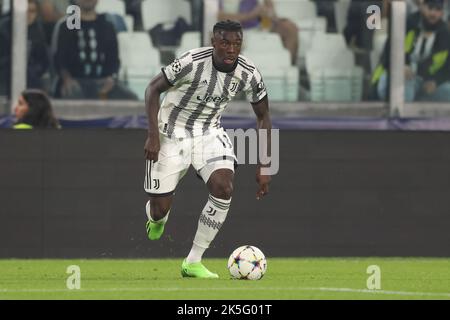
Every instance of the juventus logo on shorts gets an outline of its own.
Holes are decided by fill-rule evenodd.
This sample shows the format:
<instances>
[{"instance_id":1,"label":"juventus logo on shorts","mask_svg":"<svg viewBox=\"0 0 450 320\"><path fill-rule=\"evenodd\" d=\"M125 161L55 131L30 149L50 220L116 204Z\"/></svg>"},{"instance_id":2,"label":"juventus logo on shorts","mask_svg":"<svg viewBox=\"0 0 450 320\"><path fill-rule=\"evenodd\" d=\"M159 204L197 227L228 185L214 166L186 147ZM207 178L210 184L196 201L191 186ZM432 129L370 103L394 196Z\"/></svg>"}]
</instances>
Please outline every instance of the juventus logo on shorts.
<instances>
[{"instance_id":1,"label":"juventus logo on shorts","mask_svg":"<svg viewBox=\"0 0 450 320\"><path fill-rule=\"evenodd\" d=\"M158 190L160 187L160 180L158 179L153 179L154 185L153 184L153 189Z\"/></svg>"}]
</instances>

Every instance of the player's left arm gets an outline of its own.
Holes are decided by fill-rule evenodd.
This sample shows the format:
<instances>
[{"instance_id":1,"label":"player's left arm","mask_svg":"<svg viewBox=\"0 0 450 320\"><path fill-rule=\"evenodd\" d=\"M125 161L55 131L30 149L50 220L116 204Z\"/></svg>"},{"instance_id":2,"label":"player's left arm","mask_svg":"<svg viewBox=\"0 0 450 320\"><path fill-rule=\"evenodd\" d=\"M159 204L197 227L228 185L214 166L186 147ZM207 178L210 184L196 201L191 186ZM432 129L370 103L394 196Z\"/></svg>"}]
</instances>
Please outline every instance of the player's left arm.
<instances>
[{"instance_id":1,"label":"player's left arm","mask_svg":"<svg viewBox=\"0 0 450 320\"><path fill-rule=\"evenodd\" d=\"M266 135L266 146L258 146L267 149L262 151L268 156L272 155L271 154L271 131L272 127L269 109L269 104L267 95L256 103L252 103L253 109L257 118L258 137L261 133ZM256 175L256 180L258 185L258 189L256 193L256 199L258 200L262 197L268 194L269 190L269 184L271 180L271 175L261 175L261 167L269 167L271 164L261 164L258 158L258 163ZM264 129L261 131L259 130Z\"/></svg>"}]
</instances>

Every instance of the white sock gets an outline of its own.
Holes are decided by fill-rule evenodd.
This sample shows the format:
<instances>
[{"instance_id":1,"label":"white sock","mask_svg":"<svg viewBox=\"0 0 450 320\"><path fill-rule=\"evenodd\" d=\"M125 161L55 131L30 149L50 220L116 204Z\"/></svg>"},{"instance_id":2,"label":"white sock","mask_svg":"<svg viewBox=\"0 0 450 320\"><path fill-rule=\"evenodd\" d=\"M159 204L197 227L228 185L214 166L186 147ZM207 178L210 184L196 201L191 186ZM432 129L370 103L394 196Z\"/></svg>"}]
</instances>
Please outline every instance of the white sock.
<instances>
[{"instance_id":1,"label":"white sock","mask_svg":"<svg viewBox=\"0 0 450 320\"><path fill-rule=\"evenodd\" d=\"M203 254L215 237L225 220L228 212L231 201L231 199L227 200L219 199L209 195L209 198L200 216L197 231L194 239L192 248L187 258L186 259L188 263L200 262Z\"/></svg>"},{"instance_id":2,"label":"white sock","mask_svg":"<svg viewBox=\"0 0 450 320\"><path fill-rule=\"evenodd\" d=\"M148 218L151 222L161 224L165 224L167 222L170 211L169 209L169 211L165 217L159 220L154 220L151 215L150 212L150 208L151 208L150 204L150 200L149 200L146 205L145 211L146 209L146 214Z\"/></svg>"},{"instance_id":3,"label":"white sock","mask_svg":"<svg viewBox=\"0 0 450 320\"><path fill-rule=\"evenodd\" d=\"M190 263L200 262L203 254L205 252L206 248L201 247L197 245L194 243L188 256L186 259L187 262Z\"/></svg>"}]
</instances>

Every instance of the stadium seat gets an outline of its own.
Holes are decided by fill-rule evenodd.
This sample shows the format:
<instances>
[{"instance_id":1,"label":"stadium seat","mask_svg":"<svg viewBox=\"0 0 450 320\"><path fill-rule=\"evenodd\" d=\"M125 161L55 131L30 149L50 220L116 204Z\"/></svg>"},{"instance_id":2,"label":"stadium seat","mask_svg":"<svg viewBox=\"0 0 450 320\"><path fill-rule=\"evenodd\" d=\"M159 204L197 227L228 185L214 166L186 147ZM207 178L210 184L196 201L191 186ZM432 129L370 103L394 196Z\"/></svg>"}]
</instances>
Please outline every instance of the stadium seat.
<instances>
[{"instance_id":1,"label":"stadium seat","mask_svg":"<svg viewBox=\"0 0 450 320\"><path fill-rule=\"evenodd\" d=\"M313 38L319 33L325 33L327 28L327 21L325 17L315 17L317 18L307 19L303 20L296 23L299 29L298 36L299 41L298 60L300 67L303 68L305 63L305 59L306 53L311 47Z\"/></svg>"},{"instance_id":2,"label":"stadium seat","mask_svg":"<svg viewBox=\"0 0 450 320\"><path fill-rule=\"evenodd\" d=\"M122 16L125 17L126 13L125 2L120 0L99 0L97 5L96 10L99 13L106 13L117 14Z\"/></svg>"},{"instance_id":3,"label":"stadium seat","mask_svg":"<svg viewBox=\"0 0 450 320\"><path fill-rule=\"evenodd\" d=\"M191 31L193 32L185 32L182 37L181 40L180 46L176 49L176 53L175 53L177 57L181 56L181 54L192 49L196 48L201 47L201 33L196 31Z\"/></svg>"},{"instance_id":4,"label":"stadium seat","mask_svg":"<svg viewBox=\"0 0 450 320\"><path fill-rule=\"evenodd\" d=\"M148 33L144 32L123 32L118 34L119 52L121 63L121 69L119 75L120 79L128 84L128 87L142 99L144 98L146 88L151 78L159 72L161 67L160 58L160 54L158 50L152 46Z\"/></svg>"},{"instance_id":5,"label":"stadium seat","mask_svg":"<svg viewBox=\"0 0 450 320\"><path fill-rule=\"evenodd\" d=\"M307 52L306 57L306 68L308 72L314 71L318 69L331 68L337 68L335 67L344 68L352 68L355 64L355 60L353 52L349 49L345 48L344 49L332 51L328 51L316 50L312 49Z\"/></svg>"},{"instance_id":6,"label":"stadium seat","mask_svg":"<svg viewBox=\"0 0 450 320\"><path fill-rule=\"evenodd\" d=\"M359 67L355 67L350 69L339 68L335 69L321 69L309 74L309 78L311 90L310 97L311 95L311 101L316 102L342 102L361 101L362 95L362 86L363 70Z\"/></svg>"},{"instance_id":7,"label":"stadium seat","mask_svg":"<svg viewBox=\"0 0 450 320\"><path fill-rule=\"evenodd\" d=\"M148 31L156 25L160 23L173 23L180 17L184 18L189 25L191 22L190 5L189 1L183 0L166 0L162 1L158 0L144 0L141 4L141 11L143 26L144 30Z\"/></svg>"},{"instance_id":8,"label":"stadium seat","mask_svg":"<svg viewBox=\"0 0 450 320\"><path fill-rule=\"evenodd\" d=\"M311 19L317 17L317 12L315 3L311 1L307 0L275 0L273 1L276 13L278 17L283 18L287 18L296 23L303 20L307 19Z\"/></svg>"},{"instance_id":9,"label":"stadium seat","mask_svg":"<svg viewBox=\"0 0 450 320\"><path fill-rule=\"evenodd\" d=\"M278 34L263 31L255 30L246 31L244 37L243 46L242 50L249 52L255 53L263 51L279 51L284 49L281 38Z\"/></svg>"},{"instance_id":10,"label":"stadium seat","mask_svg":"<svg viewBox=\"0 0 450 320\"><path fill-rule=\"evenodd\" d=\"M347 18L348 10L350 6L351 2L351 0L339 0L334 3L335 11L335 16L336 28L338 33L343 33L344 30L347 23Z\"/></svg>"},{"instance_id":11,"label":"stadium seat","mask_svg":"<svg viewBox=\"0 0 450 320\"><path fill-rule=\"evenodd\" d=\"M319 16L317 17L308 19L304 19L300 21L297 21L296 23L299 29L315 31L317 31L325 33L327 29L327 21L325 17Z\"/></svg>"},{"instance_id":12,"label":"stadium seat","mask_svg":"<svg viewBox=\"0 0 450 320\"><path fill-rule=\"evenodd\" d=\"M344 37L342 34L332 33L317 33L312 40L311 49L318 52L321 51L329 52L330 51L337 51L346 49L347 45Z\"/></svg>"},{"instance_id":13,"label":"stadium seat","mask_svg":"<svg viewBox=\"0 0 450 320\"><path fill-rule=\"evenodd\" d=\"M311 100L315 102L331 101L336 102L341 102L360 101L362 97L363 81L364 72L362 68L355 65L355 60L353 52L345 47L340 49L332 51L315 50L313 49L309 50L306 55L306 68L309 78L311 93Z\"/></svg>"},{"instance_id":14,"label":"stadium seat","mask_svg":"<svg viewBox=\"0 0 450 320\"><path fill-rule=\"evenodd\" d=\"M127 27L127 31L130 32L134 31L134 17L131 15L126 15L124 19L125 19L125 22Z\"/></svg>"},{"instance_id":15,"label":"stadium seat","mask_svg":"<svg viewBox=\"0 0 450 320\"><path fill-rule=\"evenodd\" d=\"M289 52L283 46L280 38L277 34L264 32L253 31L247 33L242 54L254 62L262 75L271 100L276 101L290 101L288 102L298 101L299 81L299 75L298 68L291 65Z\"/></svg>"}]
</instances>

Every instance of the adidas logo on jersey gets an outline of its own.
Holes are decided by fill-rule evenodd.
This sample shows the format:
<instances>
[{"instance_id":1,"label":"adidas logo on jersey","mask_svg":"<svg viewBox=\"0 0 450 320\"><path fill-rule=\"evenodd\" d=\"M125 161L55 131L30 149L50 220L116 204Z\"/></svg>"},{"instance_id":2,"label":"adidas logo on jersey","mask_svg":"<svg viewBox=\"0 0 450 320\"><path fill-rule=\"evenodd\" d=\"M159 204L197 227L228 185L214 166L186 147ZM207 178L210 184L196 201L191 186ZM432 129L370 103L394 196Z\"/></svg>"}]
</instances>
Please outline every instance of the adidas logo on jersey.
<instances>
[{"instance_id":1,"label":"adidas logo on jersey","mask_svg":"<svg viewBox=\"0 0 450 320\"><path fill-rule=\"evenodd\" d=\"M206 95L204 97L198 96L197 95L197 100L201 101L202 102L208 103L209 102L213 102L216 104L220 104L229 100L228 97L215 97L208 94L204 94Z\"/></svg>"},{"instance_id":2,"label":"adidas logo on jersey","mask_svg":"<svg viewBox=\"0 0 450 320\"><path fill-rule=\"evenodd\" d=\"M206 85L208 84L208 81L206 79L202 81L201 84Z\"/></svg>"}]
</instances>

